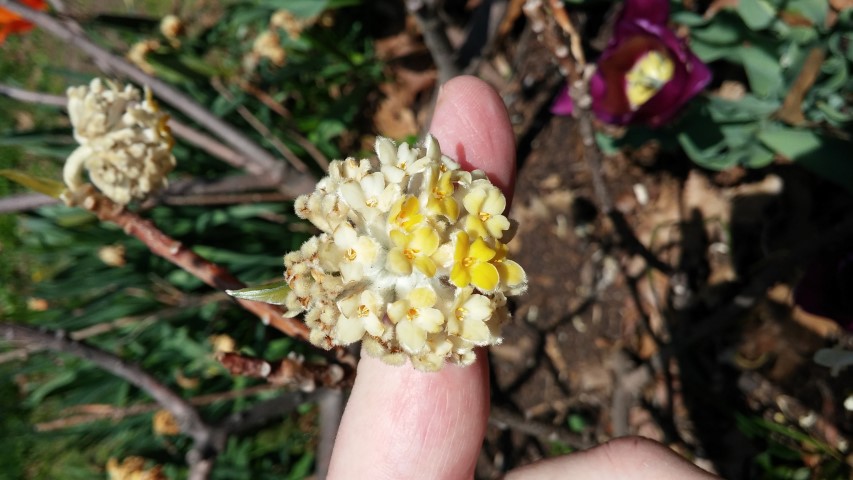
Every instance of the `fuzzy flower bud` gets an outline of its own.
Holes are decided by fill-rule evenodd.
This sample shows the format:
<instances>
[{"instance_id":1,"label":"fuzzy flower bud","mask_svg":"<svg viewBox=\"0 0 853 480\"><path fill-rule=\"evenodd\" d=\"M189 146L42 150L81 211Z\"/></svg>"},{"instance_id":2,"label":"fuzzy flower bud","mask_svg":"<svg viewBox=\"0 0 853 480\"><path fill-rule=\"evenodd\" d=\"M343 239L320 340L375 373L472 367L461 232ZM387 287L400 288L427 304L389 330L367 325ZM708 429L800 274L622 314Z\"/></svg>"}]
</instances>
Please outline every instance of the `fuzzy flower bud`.
<instances>
[{"instance_id":1,"label":"fuzzy flower bud","mask_svg":"<svg viewBox=\"0 0 853 480\"><path fill-rule=\"evenodd\" d=\"M86 169L93 184L115 203L126 204L135 199L142 199L166 184L166 175L175 167L175 159L171 152L174 142L167 124L169 116L161 111L146 88L144 100L139 89L110 82L105 83L96 78L87 86L72 87L67 91L69 116L74 129L74 137L81 144L71 155L66 162L63 173L65 184L73 191L82 185L82 169Z\"/></svg>"},{"instance_id":2,"label":"fuzzy flower bud","mask_svg":"<svg viewBox=\"0 0 853 480\"><path fill-rule=\"evenodd\" d=\"M402 364L408 359L418 370L437 371L447 362L467 366L475 360L474 347L501 343L500 328L509 316L505 297L523 293L528 285L524 270L507 256L506 244L511 236L510 220L503 215L507 200L482 171L467 172L440 151L437 141L428 135L423 147L410 147L379 136L376 141L377 161L349 159L332 161L328 176L321 180L314 192L296 199L296 214L315 224L323 233L308 240L299 250L285 255L285 280L290 288L285 303L289 316L304 312L312 343L326 349L363 340L366 352L391 364Z\"/></svg>"}]
</instances>

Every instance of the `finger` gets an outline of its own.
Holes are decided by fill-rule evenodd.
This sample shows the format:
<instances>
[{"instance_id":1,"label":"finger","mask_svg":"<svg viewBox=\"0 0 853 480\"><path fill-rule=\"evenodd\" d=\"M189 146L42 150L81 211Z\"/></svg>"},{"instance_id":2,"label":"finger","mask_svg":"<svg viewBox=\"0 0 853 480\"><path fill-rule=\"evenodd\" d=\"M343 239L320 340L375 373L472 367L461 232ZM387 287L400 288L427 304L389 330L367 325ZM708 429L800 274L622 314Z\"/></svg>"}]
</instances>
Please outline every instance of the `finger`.
<instances>
[{"instance_id":1,"label":"finger","mask_svg":"<svg viewBox=\"0 0 853 480\"><path fill-rule=\"evenodd\" d=\"M719 478L700 469L668 448L654 441L640 437L623 437L588 450L539 462L512 471L504 479L509 480L597 480L602 478L628 480L707 480Z\"/></svg>"},{"instance_id":2,"label":"finger","mask_svg":"<svg viewBox=\"0 0 853 480\"><path fill-rule=\"evenodd\" d=\"M399 367L389 366L373 358L363 358L359 365L355 384L344 414L333 453L328 478L335 479L367 478L376 479L455 479L472 477L486 427L489 405L488 372L484 352L480 351L476 362L468 367L445 366L439 373L418 372L409 366ZM514 180L514 144L509 122L500 97L484 83L472 77L462 77L449 81L440 92L431 130L445 153L461 162L466 168L481 168L504 188L511 188Z\"/></svg>"}]
</instances>

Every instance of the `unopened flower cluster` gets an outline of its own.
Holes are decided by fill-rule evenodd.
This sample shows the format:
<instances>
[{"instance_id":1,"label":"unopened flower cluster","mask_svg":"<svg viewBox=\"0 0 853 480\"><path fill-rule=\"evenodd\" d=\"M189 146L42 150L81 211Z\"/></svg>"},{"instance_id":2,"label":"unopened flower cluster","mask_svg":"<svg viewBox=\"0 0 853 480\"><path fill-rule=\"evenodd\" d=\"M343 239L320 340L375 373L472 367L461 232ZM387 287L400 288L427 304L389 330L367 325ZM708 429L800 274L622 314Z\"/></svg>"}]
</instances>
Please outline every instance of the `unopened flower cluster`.
<instances>
[{"instance_id":1,"label":"unopened flower cluster","mask_svg":"<svg viewBox=\"0 0 853 480\"><path fill-rule=\"evenodd\" d=\"M503 215L507 199L482 171L468 172L442 153L436 140L428 135L424 147L414 148L379 136L376 141L377 161L349 159L334 161L314 192L296 199L296 214L315 224L323 233L308 240L299 250L285 255L285 279L291 289L285 301L289 316L304 312L312 343L326 349L362 340L366 352L391 364L403 364L408 358L417 369L432 371L440 369L446 362L467 366L475 360L474 347L501 343L500 327L508 319L507 296L523 293L527 284L525 271L507 256L507 243L511 237L511 222Z\"/></svg>"},{"instance_id":2,"label":"unopened flower cluster","mask_svg":"<svg viewBox=\"0 0 853 480\"><path fill-rule=\"evenodd\" d=\"M166 184L166 175L175 167L175 159L172 154L173 138L167 125L168 115L160 111L147 88L144 94L130 85L124 86L111 81L104 82L96 78L89 85L69 88L67 92L69 117L73 126L74 137L80 145L67 160L63 172L64 181L72 192L83 184L82 172L85 167L92 183L105 195L116 203L126 204L135 199L142 199Z\"/></svg>"}]
</instances>

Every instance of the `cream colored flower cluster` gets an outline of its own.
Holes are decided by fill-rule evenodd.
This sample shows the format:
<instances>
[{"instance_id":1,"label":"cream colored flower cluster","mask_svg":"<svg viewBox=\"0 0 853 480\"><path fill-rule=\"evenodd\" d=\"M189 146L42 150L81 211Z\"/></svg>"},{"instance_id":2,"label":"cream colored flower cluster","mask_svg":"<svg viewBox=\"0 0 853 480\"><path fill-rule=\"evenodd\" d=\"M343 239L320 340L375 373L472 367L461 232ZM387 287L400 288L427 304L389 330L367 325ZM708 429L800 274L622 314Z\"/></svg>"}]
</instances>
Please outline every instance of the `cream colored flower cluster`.
<instances>
[{"instance_id":1,"label":"cream colored flower cluster","mask_svg":"<svg viewBox=\"0 0 853 480\"><path fill-rule=\"evenodd\" d=\"M285 279L291 289L285 302L289 315L304 314L312 343L327 349L363 340L366 352L391 364L403 364L408 357L417 369L432 371L440 369L446 361L465 366L475 361L474 347L501 343L500 328L509 316L505 296L523 293L527 284L525 271L507 256L507 243L511 236L510 221L503 215L506 205L505 195L479 170L468 172L442 153L436 140L428 135L423 148L413 148L404 143L397 145L387 138L378 137L375 145L378 161L349 159L332 161L328 176L320 181L314 193L297 198L296 213L316 225L323 233L310 239L297 251L285 255Z\"/></svg>"},{"instance_id":2,"label":"cream colored flower cluster","mask_svg":"<svg viewBox=\"0 0 853 480\"><path fill-rule=\"evenodd\" d=\"M67 92L69 116L74 129L74 137L81 144L70 156L66 162L63 173L65 183L73 192L83 184L82 171L86 168L91 181L99 190L116 203L126 204L135 199L142 199L166 184L166 175L175 167L175 159L171 152L174 142L167 124L169 116L161 111L147 89L144 95L137 89L129 85L123 87L118 83L102 81L96 78L89 85L69 88Z\"/></svg>"}]
</instances>

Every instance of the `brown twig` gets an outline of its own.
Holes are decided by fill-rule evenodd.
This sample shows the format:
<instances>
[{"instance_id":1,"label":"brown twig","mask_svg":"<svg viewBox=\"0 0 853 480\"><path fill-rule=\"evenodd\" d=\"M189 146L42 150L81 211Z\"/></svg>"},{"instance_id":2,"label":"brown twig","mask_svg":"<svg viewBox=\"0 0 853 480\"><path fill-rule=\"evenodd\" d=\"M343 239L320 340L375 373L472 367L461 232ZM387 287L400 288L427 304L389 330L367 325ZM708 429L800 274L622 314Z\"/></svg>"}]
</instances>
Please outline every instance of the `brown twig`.
<instances>
[{"instance_id":1,"label":"brown twig","mask_svg":"<svg viewBox=\"0 0 853 480\"><path fill-rule=\"evenodd\" d=\"M510 428L521 433L533 436L544 442L549 442L558 441L573 448L583 449L591 447L590 442L578 435L557 427L532 421L521 416L499 407L492 407L488 422L500 428Z\"/></svg>"},{"instance_id":2,"label":"brown twig","mask_svg":"<svg viewBox=\"0 0 853 480\"><path fill-rule=\"evenodd\" d=\"M124 317L112 321L100 323L71 332L67 335L71 340L80 341L107 333L111 331L133 325L148 323L183 312L189 307L203 305L213 301L222 301L228 299L228 296L220 292L207 295L203 295L193 298L189 301L183 301L174 307L160 310L155 314L149 314ZM25 360L27 356L46 349L41 345L35 344L0 354L0 364L17 360Z\"/></svg>"},{"instance_id":3,"label":"brown twig","mask_svg":"<svg viewBox=\"0 0 853 480\"><path fill-rule=\"evenodd\" d=\"M247 136L213 114L207 109L164 81L149 75L121 57L110 53L87 38L84 33L72 28L48 14L32 9L10 0L0 0L0 6L32 22L46 32L76 47L91 57L106 73L125 77L138 84L148 86L159 99L175 108L225 142L244 154L247 160L246 169L254 174L274 178L283 191L299 194L312 190L314 181L309 174L290 171L286 164L276 159Z\"/></svg>"},{"instance_id":4,"label":"brown twig","mask_svg":"<svg viewBox=\"0 0 853 480\"><path fill-rule=\"evenodd\" d=\"M417 23L423 35L425 44L430 52L438 71L440 83L444 83L450 79L460 74L460 70L456 63L454 55L454 50L446 33L444 23L438 15L436 0L406 0L406 7Z\"/></svg>"},{"instance_id":5,"label":"brown twig","mask_svg":"<svg viewBox=\"0 0 853 480\"><path fill-rule=\"evenodd\" d=\"M308 167L296 154L271 132L269 128L262 122L247 108L243 104L235 106L238 114L254 129L269 142L294 168L303 173L308 173ZM230 102L234 102L234 97L217 77L211 81L211 86L224 98Z\"/></svg>"},{"instance_id":6,"label":"brown twig","mask_svg":"<svg viewBox=\"0 0 853 480\"><path fill-rule=\"evenodd\" d=\"M354 362L345 362L341 364L321 364L309 362L300 356L292 354L285 358L272 362L259 358L232 352L220 353L217 357L221 364L233 375L264 379L272 385L291 387L308 392L321 388L338 389L351 386L354 376Z\"/></svg>"},{"instance_id":7,"label":"brown twig","mask_svg":"<svg viewBox=\"0 0 853 480\"><path fill-rule=\"evenodd\" d=\"M42 348L73 355L79 358L91 361L99 367L127 381L143 390L174 416L183 432L190 436L199 444L210 442L211 427L205 423L192 405L138 366L127 362L113 354L79 341L73 340L62 331L51 331L18 324L0 323L0 336L6 341L36 345Z\"/></svg>"},{"instance_id":8,"label":"brown twig","mask_svg":"<svg viewBox=\"0 0 853 480\"><path fill-rule=\"evenodd\" d=\"M209 261L195 253L182 243L167 236L151 222L113 202L88 186L75 193L74 203L95 214L100 220L111 222L122 228L126 233L139 239L154 253L187 271L209 285L220 290L238 290L246 286L224 268ZM304 340L308 340L308 329L301 321L283 316L283 312L279 307L265 303L236 299L244 308L258 316L265 325L269 325L292 337Z\"/></svg>"}]
</instances>

